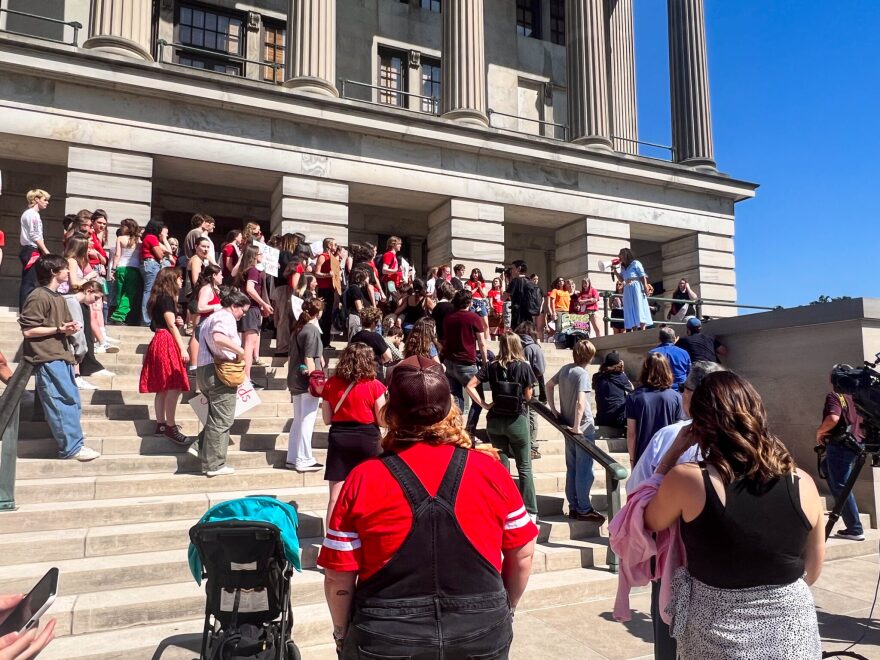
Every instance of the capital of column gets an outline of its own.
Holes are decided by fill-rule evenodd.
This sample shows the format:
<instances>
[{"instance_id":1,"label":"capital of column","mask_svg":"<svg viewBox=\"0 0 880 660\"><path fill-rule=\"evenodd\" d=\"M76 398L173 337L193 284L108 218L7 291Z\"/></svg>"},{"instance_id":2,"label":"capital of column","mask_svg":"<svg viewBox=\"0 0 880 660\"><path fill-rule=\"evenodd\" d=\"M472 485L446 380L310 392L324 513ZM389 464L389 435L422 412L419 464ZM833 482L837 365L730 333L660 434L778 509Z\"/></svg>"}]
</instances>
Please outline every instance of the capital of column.
<instances>
[{"instance_id":1,"label":"capital of column","mask_svg":"<svg viewBox=\"0 0 880 660\"><path fill-rule=\"evenodd\" d=\"M675 161L698 168L715 169L706 44L704 9L703 0L668 0L670 69L673 149Z\"/></svg>"},{"instance_id":2,"label":"capital of column","mask_svg":"<svg viewBox=\"0 0 880 660\"><path fill-rule=\"evenodd\" d=\"M570 141L606 151L611 149L607 71L606 65L605 0L566 0L566 47Z\"/></svg>"},{"instance_id":3,"label":"capital of column","mask_svg":"<svg viewBox=\"0 0 880 660\"><path fill-rule=\"evenodd\" d=\"M152 62L153 58L150 52L151 28L151 10L152 4L150 0L92 0L92 16L90 36L83 44L84 48L113 53L146 61Z\"/></svg>"},{"instance_id":4,"label":"capital of column","mask_svg":"<svg viewBox=\"0 0 880 660\"><path fill-rule=\"evenodd\" d=\"M609 57L608 65L609 71L611 127L614 150L623 153L638 154L638 119L636 93L633 12L633 0L607 0L607 20L608 30L607 41Z\"/></svg>"},{"instance_id":5,"label":"capital of column","mask_svg":"<svg viewBox=\"0 0 880 660\"><path fill-rule=\"evenodd\" d=\"M307 93L325 96L340 96L335 84L336 74L336 0L290 0L288 16L288 45L286 53L286 67L287 77L283 86Z\"/></svg>"},{"instance_id":6,"label":"capital of column","mask_svg":"<svg viewBox=\"0 0 880 660\"><path fill-rule=\"evenodd\" d=\"M457 0L452 2L445 2L442 9L442 53L444 60L441 71L442 93L441 104L443 117L478 126L488 126L486 88L483 0Z\"/></svg>"}]
</instances>

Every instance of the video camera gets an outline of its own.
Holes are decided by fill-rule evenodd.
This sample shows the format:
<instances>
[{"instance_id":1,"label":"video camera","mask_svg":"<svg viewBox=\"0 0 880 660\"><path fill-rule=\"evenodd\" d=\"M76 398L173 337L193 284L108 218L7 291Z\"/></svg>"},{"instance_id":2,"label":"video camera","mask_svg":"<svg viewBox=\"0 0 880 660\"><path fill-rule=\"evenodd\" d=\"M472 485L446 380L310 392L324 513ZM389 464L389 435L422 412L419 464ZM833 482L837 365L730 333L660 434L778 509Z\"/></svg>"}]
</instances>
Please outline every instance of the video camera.
<instances>
[{"instance_id":1,"label":"video camera","mask_svg":"<svg viewBox=\"0 0 880 660\"><path fill-rule=\"evenodd\" d=\"M861 428L864 436L864 448L866 452L875 454L880 453L880 374L875 367L880 363L880 353L877 353L874 362L865 362L863 367L855 368L848 365L836 365L832 371L831 378L832 387L836 393L851 396L857 411L863 421Z\"/></svg>"}]
</instances>

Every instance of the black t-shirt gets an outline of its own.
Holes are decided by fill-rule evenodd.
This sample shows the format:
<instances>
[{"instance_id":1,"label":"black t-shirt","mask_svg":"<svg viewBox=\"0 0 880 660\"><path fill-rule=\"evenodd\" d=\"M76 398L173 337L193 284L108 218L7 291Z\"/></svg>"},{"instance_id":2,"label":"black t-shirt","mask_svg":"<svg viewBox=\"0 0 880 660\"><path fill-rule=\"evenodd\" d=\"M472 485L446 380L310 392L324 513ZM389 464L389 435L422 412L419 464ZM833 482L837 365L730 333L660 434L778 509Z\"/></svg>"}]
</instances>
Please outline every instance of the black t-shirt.
<instances>
[{"instance_id":1,"label":"black t-shirt","mask_svg":"<svg viewBox=\"0 0 880 660\"><path fill-rule=\"evenodd\" d=\"M510 300L512 306L519 308L524 303L526 277L513 277L507 288Z\"/></svg>"},{"instance_id":2,"label":"black t-shirt","mask_svg":"<svg viewBox=\"0 0 880 660\"><path fill-rule=\"evenodd\" d=\"M481 367L476 376L481 383L489 382L493 395L493 399L496 398L496 390L498 382L508 382L519 383L523 389L534 387L536 380L534 373L529 363L521 361L514 361L505 367L497 361L493 361L486 367ZM527 415L527 405L524 397L520 415ZM500 417L505 416L490 410L487 417ZM506 377L502 374L506 370Z\"/></svg>"},{"instance_id":3,"label":"black t-shirt","mask_svg":"<svg viewBox=\"0 0 880 660\"><path fill-rule=\"evenodd\" d=\"M673 303L670 308L670 314L675 315L679 313L682 307L686 307L685 316L693 315L694 311L694 306L689 302L685 304L677 303ZM676 300L689 301L691 300L687 292L682 292L677 286L676 289L672 295L672 298ZM655 286L655 295L658 293Z\"/></svg>"},{"instance_id":4,"label":"black t-shirt","mask_svg":"<svg viewBox=\"0 0 880 660\"><path fill-rule=\"evenodd\" d=\"M294 259L295 255L293 252L285 251L281 251L279 254L279 261L278 276L274 278L274 283L276 287L284 286L288 285L288 278L283 277L285 270L289 263Z\"/></svg>"},{"instance_id":5,"label":"black t-shirt","mask_svg":"<svg viewBox=\"0 0 880 660\"><path fill-rule=\"evenodd\" d=\"M691 359L691 363L699 361L717 362L716 350L720 346L720 342L716 338L699 333L692 335L679 338L676 345L686 351Z\"/></svg>"},{"instance_id":6,"label":"black t-shirt","mask_svg":"<svg viewBox=\"0 0 880 660\"><path fill-rule=\"evenodd\" d=\"M150 327L153 332L163 329L170 330L166 323L164 316L164 312L171 312L176 318L177 312L177 302L170 297L162 295L157 298L150 313L151 320Z\"/></svg>"},{"instance_id":7,"label":"black t-shirt","mask_svg":"<svg viewBox=\"0 0 880 660\"><path fill-rule=\"evenodd\" d=\"M447 301L440 301L434 308L431 313L431 315L435 321L437 338L442 342L444 339L444 319L455 310L451 302Z\"/></svg>"},{"instance_id":8,"label":"black t-shirt","mask_svg":"<svg viewBox=\"0 0 880 660\"><path fill-rule=\"evenodd\" d=\"M592 384L595 395L597 413L595 419L597 425L616 426L625 425L625 405L627 395L633 391L633 387L624 373L596 373L593 378Z\"/></svg>"},{"instance_id":9,"label":"black t-shirt","mask_svg":"<svg viewBox=\"0 0 880 660\"><path fill-rule=\"evenodd\" d=\"M365 329L358 332L351 338L350 343L358 342L366 344L372 349L377 360L388 350L388 346L382 337L374 331Z\"/></svg>"},{"instance_id":10,"label":"black t-shirt","mask_svg":"<svg viewBox=\"0 0 880 660\"><path fill-rule=\"evenodd\" d=\"M359 300L363 306L367 306L367 300L361 288L354 284L350 284L344 292L344 299L347 311L351 314L357 314L358 312L355 303Z\"/></svg>"},{"instance_id":11,"label":"black t-shirt","mask_svg":"<svg viewBox=\"0 0 880 660\"><path fill-rule=\"evenodd\" d=\"M452 277L450 282L456 291L464 290L464 285L462 280L457 277Z\"/></svg>"}]
</instances>

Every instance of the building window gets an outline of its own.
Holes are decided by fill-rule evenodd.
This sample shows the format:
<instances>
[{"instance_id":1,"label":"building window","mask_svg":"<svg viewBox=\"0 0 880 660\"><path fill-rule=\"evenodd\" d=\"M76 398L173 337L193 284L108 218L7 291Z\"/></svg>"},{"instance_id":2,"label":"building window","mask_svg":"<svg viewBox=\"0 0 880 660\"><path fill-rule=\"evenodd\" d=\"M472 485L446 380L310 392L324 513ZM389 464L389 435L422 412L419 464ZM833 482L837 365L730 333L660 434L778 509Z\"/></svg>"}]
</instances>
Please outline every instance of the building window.
<instances>
[{"instance_id":1,"label":"building window","mask_svg":"<svg viewBox=\"0 0 880 660\"><path fill-rule=\"evenodd\" d=\"M439 60L422 57L420 69L421 79L421 84L420 95L424 97L430 97L420 99L420 103L421 111L427 113L436 113L439 109L441 93L441 65Z\"/></svg>"},{"instance_id":2,"label":"building window","mask_svg":"<svg viewBox=\"0 0 880 660\"><path fill-rule=\"evenodd\" d=\"M378 86L384 89L379 92L378 99L380 103L403 107L407 106L407 88L408 56L407 52L384 48L380 48L378 52L379 58L379 67Z\"/></svg>"},{"instance_id":3,"label":"building window","mask_svg":"<svg viewBox=\"0 0 880 660\"><path fill-rule=\"evenodd\" d=\"M188 66L238 75L243 75L242 64L226 56L230 55L240 57L244 51L244 17L231 14L225 14L199 6L182 4L179 8L177 31L177 43L181 45L213 52L217 55L203 54L183 49L177 50L178 62Z\"/></svg>"},{"instance_id":4,"label":"building window","mask_svg":"<svg viewBox=\"0 0 880 660\"><path fill-rule=\"evenodd\" d=\"M263 66L262 76L263 80L279 84L284 81L285 45L286 31L283 25L271 23L263 20L263 39L262 60L267 63L281 65L281 67Z\"/></svg>"},{"instance_id":5,"label":"building window","mask_svg":"<svg viewBox=\"0 0 880 660\"><path fill-rule=\"evenodd\" d=\"M432 12L441 13L441 0L420 0L420 7L428 10Z\"/></svg>"},{"instance_id":6,"label":"building window","mask_svg":"<svg viewBox=\"0 0 880 660\"><path fill-rule=\"evenodd\" d=\"M550 34L552 43L561 45L565 45L565 0L551 0L550 9Z\"/></svg>"},{"instance_id":7,"label":"building window","mask_svg":"<svg viewBox=\"0 0 880 660\"><path fill-rule=\"evenodd\" d=\"M526 37L541 38L540 29L540 0L517 0L516 5L517 33Z\"/></svg>"}]
</instances>

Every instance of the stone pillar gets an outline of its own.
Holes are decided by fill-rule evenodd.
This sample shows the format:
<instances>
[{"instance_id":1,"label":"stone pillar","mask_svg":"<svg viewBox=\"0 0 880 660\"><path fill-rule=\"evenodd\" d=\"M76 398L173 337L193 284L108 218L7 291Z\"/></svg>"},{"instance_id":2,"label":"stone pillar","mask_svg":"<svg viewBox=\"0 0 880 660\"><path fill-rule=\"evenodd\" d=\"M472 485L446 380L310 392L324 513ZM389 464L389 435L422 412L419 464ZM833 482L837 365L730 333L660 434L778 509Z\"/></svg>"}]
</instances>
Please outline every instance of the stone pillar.
<instances>
[{"instance_id":1,"label":"stone pillar","mask_svg":"<svg viewBox=\"0 0 880 660\"><path fill-rule=\"evenodd\" d=\"M152 0L92 0L92 15L90 37L84 42L83 47L113 53L150 62L154 59L150 53L152 12Z\"/></svg>"},{"instance_id":2,"label":"stone pillar","mask_svg":"<svg viewBox=\"0 0 880 660\"><path fill-rule=\"evenodd\" d=\"M699 233L666 242L662 245L664 297L671 297L681 278L686 278L697 295L704 298L728 302L736 302L734 243L733 237ZM733 307L710 305L703 305L702 314L714 317L725 317L737 315L737 309Z\"/></svg>"},{"instance_id":3,"label":"stone pillar","mask_svg":"<svg viewBox=\"0 0 880 660\"><path fill-rule=\"evenodd\" d=\"M94 210L100 208L107 212L110 227L115 229L124 218L132 218L143 227L151 217L153 161L152 156L84 147L69 147L65 214L76 213L82 209Z\"/></svg>"},{"instance_id":4,"label":"stone pillar","mask_svg":"<svg viewBox=\"0 0 880 660\"><path fill-rule=\"evenodd\" d=\"M480 268L485 278L491 278L495 268L504 264L505 253L504 246L504 206L458 199L450 199L428 215L429 232L427 240L428 252L428 262L430 266L443 264L464 263L468 274L473 267Z\"/></svg>"},{"instance_id":5,"label":"stone pillar","mask_svg":"<svg viewBox=\"0 0 880 660\"><path fill-rule=\"evenodd\" d=\"M324 96L339 96L336 85L336 0L290 0L288 18L286 60L286 78L284 86L308 93Z\"/></svg>"},{"instance_id":6,"label":"stone pillar","mask_svg":"<svg viewBox=\"0 0 880 660\"><path fill-rule=\"evenodd\" d=\"M329 237L335 238L339 244L347 245L349 233L349 189L347 184L338 182L294 175L282 175L272 194L272 208L270 228L272 234L278 234L299 232L304 233L310 243Z\"/></svg>"},{"instance_id":7,"label":"stone pillar","mask_svg":"<svg viewBox=\"0 0 880 660\"><path fill-rule=\"evenodd\" d=\"M608 89L608 73L606 65L606 53L604 0L566 0L566 40L569 140L575 143L606 150L611 148Z\"/></svg>"},{"instance_id":8,"label":"stone pillar","mask_svg":"<svg viewBox=\"0 0 880 660\"><path fill-rule=\"evenodd\" d=\"M607 19L608 31L607 40L611 119L611 130L614 151L638 155L638 133L633 15L633 0L607 0Z\"/></svg>"},{"instance_id":9,"label":"stone pillar","mask_svg":"<svg viewBox=\"0 0 880 660\"><path fill-rule=\"evenodd\" d=\"M442 47L443 65L441 71L441 107L443 116L467 124L488 127L484 37L483 0L455 0L442 4Z\"/></svg>"},{"instance_id":10,"label":"stone pillar","mask_svg":"<svg viewBox=\"0 0 880 660\"><path fill-rule=\"evenodd\" d=\"M670 74L674 160L687 165L715 170L712 131L703 0L668 0Z\"/></svg>"},{"instance_id":11,"label":"stone pillar","mask_svg":"<svg viewBox=\"0 0 880 660\"><path fill-rule=\"evenodd\" d=\"M621 248L630 248L630 227L627 222L615 221L586 217L557 230L555 234L556 240L556 267L555 276L573 279L579 289L581 277L589 276L593 285L600 290L614 290L614 284L610 272L600 272L599 261L609 261L617 256Z\"/></svg>"}]
</instances>

